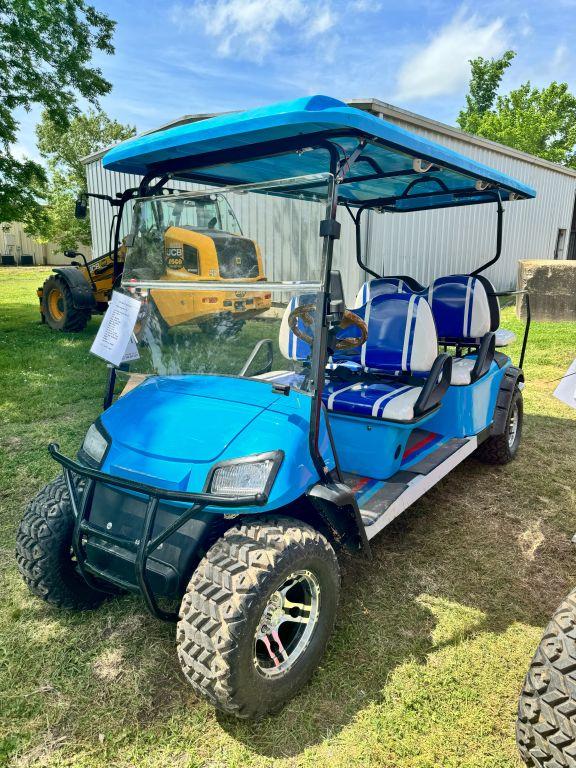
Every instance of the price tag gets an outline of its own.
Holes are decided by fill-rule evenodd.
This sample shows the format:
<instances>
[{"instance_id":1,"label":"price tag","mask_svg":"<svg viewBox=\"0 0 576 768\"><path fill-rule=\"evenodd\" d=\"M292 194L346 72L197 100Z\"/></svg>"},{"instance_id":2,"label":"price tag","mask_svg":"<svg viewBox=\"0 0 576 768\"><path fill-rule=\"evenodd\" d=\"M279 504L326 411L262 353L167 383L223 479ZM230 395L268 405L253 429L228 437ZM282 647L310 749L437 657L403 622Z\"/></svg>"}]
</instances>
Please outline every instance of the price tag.
<instances>
[{"instance_id":1,"label":"price tag","mask_svg":"<svg viewBox=\"0 0 576 768\"><path fill-rule=\"evenodd\" d=\"M133 334L141 305L139 300L124 294L114 291L112 297L90 351L97 356L111 363L115 366L119 366L123 362L138 359L139 355Z\"/></svg>"}]
</instances>

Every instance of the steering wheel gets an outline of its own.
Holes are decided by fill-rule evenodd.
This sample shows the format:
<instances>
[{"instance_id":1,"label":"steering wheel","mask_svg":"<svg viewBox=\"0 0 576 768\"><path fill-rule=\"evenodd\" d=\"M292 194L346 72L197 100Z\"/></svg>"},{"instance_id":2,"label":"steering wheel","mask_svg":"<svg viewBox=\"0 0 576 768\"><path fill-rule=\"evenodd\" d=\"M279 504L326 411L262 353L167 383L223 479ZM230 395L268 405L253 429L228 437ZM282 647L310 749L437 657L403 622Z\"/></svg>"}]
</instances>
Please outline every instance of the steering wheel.
<instances>
[{"instance_id":1,"label":"steering wheel","mask_svg":"<svg viewBox=\"0 0 576 768\"><path fill-rule=\"evenodd\" d=\"M356 326L360 331L361 336L355 337L345 337L337 339L333 349L338 350L349 350L363 345L368 337L368 329L366 323L358 315L346 309L339 324L339 328L343 330L352 326ZM305 333L298 325L298 320L302 320L303 324L309 328L312 328L314 321L313 313L316 311L316 304L309 304L299 306L292 310L288 318L288 324L291 330L296 336L311 346L313 339L313 335Z\"/></svg>"}]
</instances>

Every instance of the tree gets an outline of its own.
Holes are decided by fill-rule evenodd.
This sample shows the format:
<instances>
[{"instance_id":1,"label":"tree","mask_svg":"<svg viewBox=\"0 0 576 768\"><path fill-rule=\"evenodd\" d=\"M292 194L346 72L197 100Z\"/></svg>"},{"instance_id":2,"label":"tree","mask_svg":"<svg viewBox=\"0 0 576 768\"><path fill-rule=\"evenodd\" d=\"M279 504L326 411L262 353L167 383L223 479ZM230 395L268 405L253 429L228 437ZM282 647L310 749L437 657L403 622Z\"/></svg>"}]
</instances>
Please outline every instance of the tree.
<instances>
[{"instance_id":1,"label":"tree","mask_svg":"<svg viewBox=\"0 0 576 768\"><path fill-rule=\"evenodd\" d=\"M501 59L486 60L481 57L471 61L472 75L465 109L458 115L458 124L462 129L560 164L576 168L576 97L571 93L567 84L554 82L542 89L534 88L529 81L506 95L497 95L503 74L516 54L508 50Z\"/></svg>"},{"instance_id":2,"label":"tree","mask_svg":"<svg viewBox=\"0 0 576 768\"><path fill-rule=\"evenodd\" d=\"M29 111L33 105L42 105L53 122L62 130L66 129L72 117L79 112L76 103L79 96L96 106L99 97L109 92L111 87L99 68L90 65L94 49L110 54L114 51L111 41L115 23L83 0L1 0L0 10L0 221L20 220L29 223L43 214L39 201L46 178L42 165L27 159L19 160L11 153L11 146L16 141L18 130L17 110Z\"/></svg>"},{"instance_id":3,"label":"tree","mask_svg":"<svg viewBox=\"0 0 576 768\"><path fill-rule=\"evenodd\" d=\"M36 130L39 150L46 163L48 177L45 194L46 203L43 216L36 225L32 225L31 232L41 239L58 243L63 250L90 243L89 220L78 221L73 217L74 201L80 193L86 191L85 169L81 161L83 157L103 149L114 143L129 138L135 134L135 128L111 119L102 111L90 110L85 114L79 114L72 118L67 129L63 130L54 122L46 109Z\"/></svg>"},{"instance_id":4,"label":"tree","mask_svg":"<svg viewBox=\"0 0 576 768\"><path fill-rule=\"evenodd\" d=\"M471 77L469 87L469 92L466 96L466 109L459 112L458 123L463 130L474 133L478 123L484 114L492 108L504 73L516 55L514 51L508 50L499 59L486 59L479 57L470 61L471 69Z\"/></svg>"}]
</instances>

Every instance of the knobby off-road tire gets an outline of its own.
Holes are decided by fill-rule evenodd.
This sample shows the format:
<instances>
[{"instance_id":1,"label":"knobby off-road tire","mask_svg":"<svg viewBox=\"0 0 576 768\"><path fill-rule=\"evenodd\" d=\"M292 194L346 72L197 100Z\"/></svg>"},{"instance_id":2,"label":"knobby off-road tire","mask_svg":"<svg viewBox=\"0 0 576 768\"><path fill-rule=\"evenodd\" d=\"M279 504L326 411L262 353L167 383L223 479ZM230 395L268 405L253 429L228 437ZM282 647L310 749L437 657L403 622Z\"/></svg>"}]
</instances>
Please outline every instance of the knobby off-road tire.
<instances>
[{"instance_id":1,"label":"knobby off-road tire","mask_svg":"<svg viewBox=\"0 0 576 768\"><path fill-rule=\"evenodd\" d=\"M527 765L539 768L576 768L576 589L561 604L546 629L526 676L519 703L516 735L521 757Z\"/></svg>"},{"instance_id":2,"label":"knobby off-road tire","mask_svg":"<svg viewBox=\"0 0 576 768\"><path fill-rule=\"evenodd\" d=\"M193 688L220 709L242 718L254 718L278 711L310 678L321 658L333 627L338 600L340 581L338 562L333 548L323 536L309 526L288 518L262 518L253 524L245 523L230 529L210 549L195 571L182 601L177 632L177 649L183 671ZM258 666L255 649L256 635L262 625L263 614L282 586L295 572L304 573L317 584L319 595L317 617L306 644L289 669L274 676L266 676Z\"/></svg>"},{"instance_id":3,"label":"knobby off-road tire","mask_svg":"<svg viewBox=\"0 0 576 768\"><path fill-rule=\"evenodd\" d=\"M489 437L479 446L475 454L478 459L484 463L495 465L504 465L513 460L517 455L522 435L523 417L523 402L521 390L515 388L511 399L506 421L506 427L503 434Z\"/></svg>"},{"instance_id":4,"label":"knobby off-road tire","mask_svg":"<svg viewBox=\"0 0 576 768\"><path fill-rule=\"evenodd\" d=\"M84 329L91 317L91 311L87 309L79 309L74 306L71 291L65 280L55 274L49 277L43 285L42 302L42 314L48 326L55 330L74 332L79 332Z\"/></svg>"},{"instance_id":5,"label":"knobby off-road tire","mask_svg":"<svg viewBox=\"0 0 576 768\"><path fill-rule=\"evenodd\" d=\"M16 557L18 568L30 591L48 603L62 608L79 610L96 607L106 599L106 593L91 588L77 571L71 551L71 544L74 525L74 517L69 495L64 477L60 475L41 490L29 505L18 528L16 539Z\"/></svg>"}]
</instances>

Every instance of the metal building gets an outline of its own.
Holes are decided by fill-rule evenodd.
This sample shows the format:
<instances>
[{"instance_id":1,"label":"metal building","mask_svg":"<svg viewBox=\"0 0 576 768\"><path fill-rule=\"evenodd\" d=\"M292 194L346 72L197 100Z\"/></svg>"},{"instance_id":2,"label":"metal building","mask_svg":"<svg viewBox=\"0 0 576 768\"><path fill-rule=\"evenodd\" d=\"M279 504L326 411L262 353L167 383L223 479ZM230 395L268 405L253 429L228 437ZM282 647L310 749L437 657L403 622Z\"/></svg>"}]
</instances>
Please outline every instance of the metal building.
<instances>
[{"instance_id":1,"label":"metal building","mask_svg":"<svg viewBox=\"0 0 576 768\"><path fill-rule=\"evenodd\" d=\"M350 104L491 166L535 188L538 196L535 200L516 202L505 211L502 257L486 274L500 291L516 286L518 259L555 259L576 258L576 171L488 140L467 134L455 128L376 100L353 99ZM365 262L380 274L409 274L425 285L437 276L469 271L489 259L495 252L496 206L484 205L416 213L380 214L372 212L362 218ZM290 243L298 242L301 256L304 260L309 249L319 248L316 227L309 227L307 211L297 201L243 194L233 206L244 233L258 242L264 254L273 254L274 273L270 278L281 279L282 264L289 254ZM354 260L354 231L347 213L341 210L342 236L335 250L335 266L341 268L348 302L352 300L363 279ZM89 191L113 195L126 188L139 185L140 177L106 171L101 164L102 152L84 158ZM92 251L96 257L110 249L111 209L105 202L91 201ZM157 130L206 118L212 115L196 115L179 118ZM182 185L178 187L197 189L198 185Z\"/></svg>"}]
</instances>

